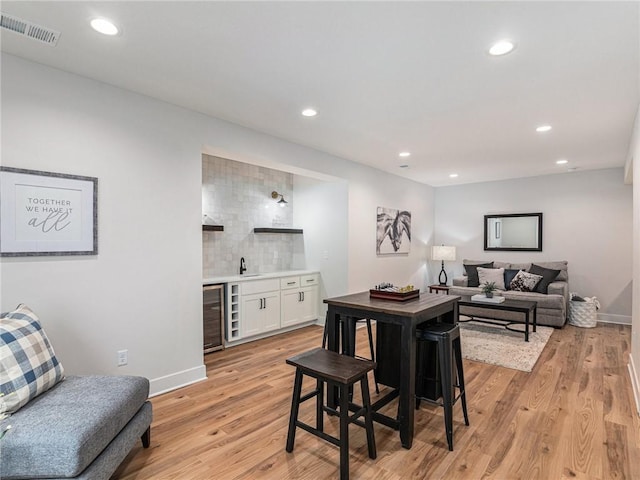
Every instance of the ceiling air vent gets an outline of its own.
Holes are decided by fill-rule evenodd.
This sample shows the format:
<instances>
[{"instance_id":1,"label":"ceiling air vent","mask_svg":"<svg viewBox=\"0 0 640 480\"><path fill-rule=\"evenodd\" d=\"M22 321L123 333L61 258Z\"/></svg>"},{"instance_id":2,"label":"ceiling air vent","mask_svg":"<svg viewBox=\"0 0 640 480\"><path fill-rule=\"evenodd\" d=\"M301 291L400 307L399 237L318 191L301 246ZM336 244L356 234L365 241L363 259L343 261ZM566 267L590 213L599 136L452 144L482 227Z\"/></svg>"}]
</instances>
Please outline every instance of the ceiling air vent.
<instances>
[{"instance_id":1,"label":"ceiling air vent","mask_svg":"<svg viewBox=\"0 0 640 480\"><path fill-rule=\"evenodd\" d=\"M36 40L49 45L54 46L56 45L60 34L60 32L23 20L17 17L1 13L0 26L1 28Z\"/></svg>"}]
</instances>

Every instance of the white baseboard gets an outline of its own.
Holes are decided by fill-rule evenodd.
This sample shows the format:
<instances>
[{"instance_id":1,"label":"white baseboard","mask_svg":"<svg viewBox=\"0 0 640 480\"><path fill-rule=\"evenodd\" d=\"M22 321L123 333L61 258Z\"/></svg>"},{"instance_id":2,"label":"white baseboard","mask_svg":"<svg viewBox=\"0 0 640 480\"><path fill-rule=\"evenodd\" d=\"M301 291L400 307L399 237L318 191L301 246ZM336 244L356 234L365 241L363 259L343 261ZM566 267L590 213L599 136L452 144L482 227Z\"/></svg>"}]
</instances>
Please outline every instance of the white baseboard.
<instances>
[{"instance_id":1,"label":"white baseboard","mask_svg":"<svg viewBox=\"0 0 640 480\"><path fill-rule=\"evenodd\" d=\"M608 323L619 324L632 325L632 317L627 315L609 314L601 313L597 313L597 321L599 322Z\"/></svg>"},{"instance_id":2,"label":"white baseboard","mask_svg":"<svg viewBox=\"0 0 640 480\"><path fill-rule=\"evenodd\" d=\"M238 340L231 342L225 341L225 348L229 348L269 337L283 333L295 330L312 325L317 325L318 319L314 320L310 320L310 321L287 327L256 335L246 338Z\"/></svg>"},{"instance_id":3,"label":"white baseboard","mask_svg":"<svg viewBox=\"0 0 640 480\"><path fill-rule=\"evenodd\" d=\"M628 367L631 380L632 388L636 404L636 411L640 416L640 383L638 380L638 373L635 367L635 363L634 362L633 357L630 353L629 358L629 362Z\"/></svg>"},{"instance_id":4,"label":"white baseboard","mask_svg":"<svg viewBox=\"0 0 640 480\"><path fill-rule=\"evenodd\" d=\"M165 376L150 380L150 397L156 396L191 384L206 380L206 368L204 364L194 368L178 372Z\"/></svg>"}]
</instances>

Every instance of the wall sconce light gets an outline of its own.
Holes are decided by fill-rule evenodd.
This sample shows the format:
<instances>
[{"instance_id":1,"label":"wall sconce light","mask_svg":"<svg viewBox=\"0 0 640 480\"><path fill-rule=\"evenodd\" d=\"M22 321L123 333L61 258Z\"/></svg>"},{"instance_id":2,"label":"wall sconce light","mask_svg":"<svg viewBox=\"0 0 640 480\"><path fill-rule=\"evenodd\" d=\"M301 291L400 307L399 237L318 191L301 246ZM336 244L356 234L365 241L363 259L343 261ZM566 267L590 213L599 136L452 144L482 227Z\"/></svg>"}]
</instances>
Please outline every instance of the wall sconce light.
<instances>
[{"instance_id":1,"label":"wall sconce light","mask_svg":"<svg viewBox=\"0 0 640 480\"><path fill-rule=\"evenodd\" d=\"M280 200L276 203L281 207L285 207L288 202L284 199L283 195L275 191L272 191L271 196L274 199L278 199L276 198L280 197Z\"/></svg>"}]
</instances>

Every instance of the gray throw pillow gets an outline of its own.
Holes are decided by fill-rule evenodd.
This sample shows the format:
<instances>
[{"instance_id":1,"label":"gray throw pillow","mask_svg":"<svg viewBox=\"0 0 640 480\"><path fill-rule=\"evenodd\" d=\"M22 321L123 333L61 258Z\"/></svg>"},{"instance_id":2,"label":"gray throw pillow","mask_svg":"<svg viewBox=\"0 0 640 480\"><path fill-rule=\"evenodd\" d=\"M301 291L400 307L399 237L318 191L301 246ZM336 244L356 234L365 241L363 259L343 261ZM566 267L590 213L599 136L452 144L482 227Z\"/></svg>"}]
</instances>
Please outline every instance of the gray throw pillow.
<instances>
[{"instance_id":1,"label":"gray throw pillow","mask_svg":"<svg viewBox=\"0 0 640 480\"><path fill-rule=\"evenodd\" d=\"M483 264L467 265L468 264L463 265L467 275L468 279L467 286L472 287L479 287L479 279L477 269L478 267L489 268L493 268L493 262Z\"/></svg>"},{"instance_id":2,"label":"gray throw pillow","mask_svg":"<svg viewBox=\"0 0 640 480\"><path fill-rule=\"evenodd\" d=\"M560 270L549 269L535 264L532 264L528 272L536 275L540 275L543 277L537 285L536 284L535 292L547 294L548 292L548 285L556 279L560 272Z\"/></svg>"},{"instance_id":3,"label":"gray throw pillow","mask_svg":"<svg viewBox=\"0 0 640 480\"><path fill-rule=\"evenodd\" d=\"M504 282L506 289L510 289L510 284L513 279L517 274L519 271L519 269L505 269L504 272Z\"/></svg>"}]
</instances>

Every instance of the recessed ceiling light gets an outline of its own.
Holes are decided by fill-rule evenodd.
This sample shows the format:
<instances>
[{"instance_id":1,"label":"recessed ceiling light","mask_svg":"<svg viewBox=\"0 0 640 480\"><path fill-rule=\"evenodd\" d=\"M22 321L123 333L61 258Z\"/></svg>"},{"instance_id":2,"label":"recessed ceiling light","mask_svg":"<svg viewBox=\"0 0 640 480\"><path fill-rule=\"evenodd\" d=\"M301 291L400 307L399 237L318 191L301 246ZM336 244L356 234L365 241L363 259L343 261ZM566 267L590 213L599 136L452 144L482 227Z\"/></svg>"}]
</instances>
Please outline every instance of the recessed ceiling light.
<instances>
[{"instance_id":1,"label":"recessed ceiling light","mask_svg":"<svg viewBox=\"0 0 640 480\"><path fill-rule=\"evenodd\" d=\"M311 108L307 108L302 111L302 115L306 117L312 117L317 115L317 111L315 109Z\"/></svg>"},{"instance_id":2,"label":"recessed ceiling light","mask_svg":"<svg viewBox=\"0 0 640 480\"><path fill-rule=\"evenodd\" d=\"M451 178L457 178L458 176L458 174L457 173L453 173L448 176Z\"/></svg>"},{"instance_id":3,"label":"recessed ceiling light","mask_svg":"<svg viewBox=\"0 0 640 480\"><path fill-rule=\"evenodd\" d=\"M501 40L492 45L488 53L494 56L499 56L507 54L514 50L515 45L512 41L508 40Z\"/></svg>"},{"instance_id":4,"label":"recessed ceiling light","mask_svg":"<svg viewBox=\"0 0 640 480\"><path fill-rule=\"evenodd\" d=\"M568 162L568 160L564 159L560 159L556 161L556 164L560 165L567 164Z\"/></svg>"},{"instance_id":5,"label":"recessed ceiling light","mask_svg":"<svg viewBox=\"0 0 640 480\"><path fill-rule=\"evenodd\" d=\"M108 20L103 18L94 18L90 23L92 28L98 32L107 35L113 36L118 34L119 30L115 24Z\"/></svg>"},{"instance_id":6,"label":"recessed ceiling light","mask_svg":"<svg viewBox=\"0 0 640 480\"><path fill-rule=\"evenodd\" d=\"M399 157L408 157L412 154L410 152L404 151L400 153L399 152Z\"/></svg>"},{"instance_id":7,"label":"recessed ceiling light","mask_svg":"<svg viewBox=\"0 0 640 480\"><path fill-rule=\"evenodd\" d=\"M543 125L536 128L536 132L547 132L551 130L553 128L549 125Z\"/></svg>"}]
</instances>

